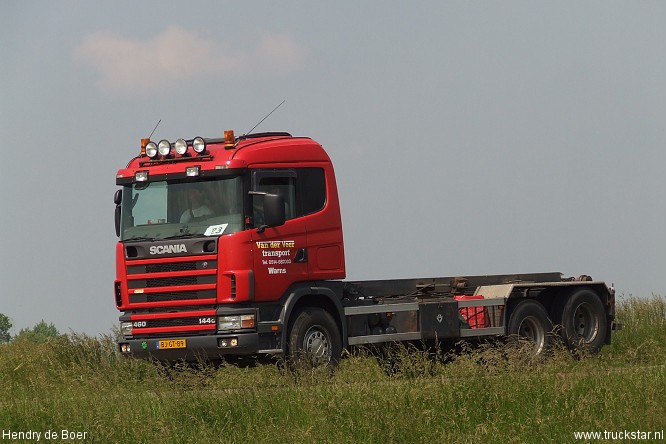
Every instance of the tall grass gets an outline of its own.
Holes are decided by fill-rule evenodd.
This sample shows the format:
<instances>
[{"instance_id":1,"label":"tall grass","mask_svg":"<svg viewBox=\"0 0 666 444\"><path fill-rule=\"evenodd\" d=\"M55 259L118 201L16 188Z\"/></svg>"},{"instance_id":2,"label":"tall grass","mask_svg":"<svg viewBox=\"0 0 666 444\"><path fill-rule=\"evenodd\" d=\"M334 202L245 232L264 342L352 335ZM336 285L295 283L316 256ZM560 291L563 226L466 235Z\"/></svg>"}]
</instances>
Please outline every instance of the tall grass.
<instances>
[{"instance_id":1,"label":"tall grass","mask_svg":"<svg viewBox=\"0 0 666 444\"><path fill-rule=\"evenodd\" d=\"M0 431L86 431L86 442L305 442L499 442L573 442L575 431L666 430L666 301L661 296L648 299L627 298L618 302L618 318L625 326L599 355L579 359L559 348L545 361L531 361L516 349L496 344L482 345L452 356L440 351L434 354L406 347L392 349L390 356L380 359L360 351L344 359L334 375L317 370L293 374L276 365L165 368L150 362L118 358L113 337L91 338L81 335L70 335L39 344L20 340L0 346Z\"/></svg>"}]
</instances>

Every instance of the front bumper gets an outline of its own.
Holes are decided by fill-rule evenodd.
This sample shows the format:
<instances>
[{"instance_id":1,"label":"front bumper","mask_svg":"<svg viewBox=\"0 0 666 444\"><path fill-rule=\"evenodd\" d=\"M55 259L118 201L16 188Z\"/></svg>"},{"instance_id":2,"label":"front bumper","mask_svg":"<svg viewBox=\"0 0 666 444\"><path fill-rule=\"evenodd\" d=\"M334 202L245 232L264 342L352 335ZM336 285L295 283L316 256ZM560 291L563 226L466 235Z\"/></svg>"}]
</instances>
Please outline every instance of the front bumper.
<instances>
[{"instance_id":1,"label":"front bumper","mask_svg":"<svg viewBox=\"0 0 666 444\"><path fill-rule=\"evenodd\" d=\"M212 360L234 355L249 355L261 353L258 333L246 333L226 334L198 336L168 337L157 337L133 339L124 339L118 342L118 349L121 355L147 359L154 359L162 361L172 361L183 360L187 361ZM185 341L185 348L159 348L160 341L168 341L173 344L179 340ZM234 338L236 345L232 345Z\"/></svg>"}]
</instances>

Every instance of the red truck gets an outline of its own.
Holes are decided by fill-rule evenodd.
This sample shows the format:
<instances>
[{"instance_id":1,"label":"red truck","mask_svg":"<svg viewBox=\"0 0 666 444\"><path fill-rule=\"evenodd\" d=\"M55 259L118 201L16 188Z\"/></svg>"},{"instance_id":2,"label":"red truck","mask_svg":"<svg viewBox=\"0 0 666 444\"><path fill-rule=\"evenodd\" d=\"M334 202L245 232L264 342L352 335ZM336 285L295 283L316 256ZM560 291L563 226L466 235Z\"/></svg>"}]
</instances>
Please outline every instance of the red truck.
<instances>
[{"instance_id":1,"label":"red truck","mask_svg":"<svg viewBox=\"0 0 666 444\"><path fill-rule=\"evenodd\" d=\"M140 154L116 174L116 182L121 188L115 193L116 259L115 302L120 314L121 339L118 343L120 354L168 361L229 358L244 355L277 355L314 364L336 365L344 348L357 345L413 341L456 341L462 338L520 337L532 340L534 355L546 350L556 331L570 349L596 352L611 341L611 331L616 329L614 289L588 276L564 279L560 273L466 276L363 281L345 281L345 257L340 207L333 165L322 145L309 138L276 132L234 136L233 131L224 131L224 137L155 142L143 138Z\"/></svg>"}]
</instances>

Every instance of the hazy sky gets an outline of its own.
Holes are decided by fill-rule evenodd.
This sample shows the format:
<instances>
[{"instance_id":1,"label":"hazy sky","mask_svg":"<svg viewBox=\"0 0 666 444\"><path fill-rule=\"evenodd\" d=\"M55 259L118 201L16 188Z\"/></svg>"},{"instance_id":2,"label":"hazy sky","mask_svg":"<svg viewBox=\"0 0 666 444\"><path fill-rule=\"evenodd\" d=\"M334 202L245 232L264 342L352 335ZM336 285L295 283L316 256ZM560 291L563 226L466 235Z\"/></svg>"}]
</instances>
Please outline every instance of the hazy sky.
<instances>
[{"instance_id":1,"label":"hazy sky","mask_svg":"<svg viewBox=\"0 0 666 444\"><path fill-rule=\"evenodd\" d=\"M362 2L88 1L4 1L0 3L0 137L2 141L0 237L3 259L0 269L0 311L14 320L14 333L43 319L65 332L107 333L118 320L113 294L115 238L113 218L116 171L138 153L140 140L162 119L154 138L220 137L227 128L244 134L283 99L287 102L256 130L284 130L320 141L334 160L341 198L349 280L555 271L613 282L620 293L644 296L666 292L666 1L525 2L369 1Z\"/></svg>"}]
</instances>

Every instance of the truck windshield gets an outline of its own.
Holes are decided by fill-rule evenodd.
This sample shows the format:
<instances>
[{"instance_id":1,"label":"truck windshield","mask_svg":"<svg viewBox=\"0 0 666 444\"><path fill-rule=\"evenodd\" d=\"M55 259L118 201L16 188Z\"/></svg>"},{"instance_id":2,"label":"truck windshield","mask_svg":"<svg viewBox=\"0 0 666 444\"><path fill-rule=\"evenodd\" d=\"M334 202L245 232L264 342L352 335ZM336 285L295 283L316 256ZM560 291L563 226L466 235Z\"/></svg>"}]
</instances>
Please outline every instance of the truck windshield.
<instances>
[{"instance_id":1,"label":"truck windshield","mask_svg":"<svg viewBox=\"0 0 666 444\"><path fill-rule=\"evenodd\" d=\"M243 229L242 204L242 182L240 176L234 176L194 182L181 180L138 183L124 186L121 207L121 240L125 241L185 237L196 235L215 236L236 232Z\"/></svg>"}]
</instances>

